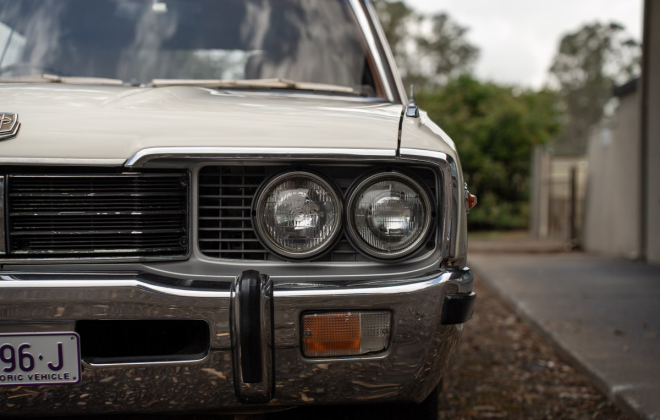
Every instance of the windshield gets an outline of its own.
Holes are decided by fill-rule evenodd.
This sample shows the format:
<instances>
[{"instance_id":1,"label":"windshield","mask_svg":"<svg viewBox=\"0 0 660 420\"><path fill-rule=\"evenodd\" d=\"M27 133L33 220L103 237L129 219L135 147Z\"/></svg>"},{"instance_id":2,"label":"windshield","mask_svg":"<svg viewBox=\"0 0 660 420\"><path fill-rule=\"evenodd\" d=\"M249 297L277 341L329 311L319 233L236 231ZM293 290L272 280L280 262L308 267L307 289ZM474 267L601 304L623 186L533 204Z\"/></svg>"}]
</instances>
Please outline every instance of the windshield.
<instances>
[{"instance_id":1,"label":"windshield","mask_svg":"<svg viewBox=\"0 0 660 420\"><path fill-rule=\"evenodd\" d=\"M383 96L364 38L348 0L39 0L0 0L0 80L37 75L115 79L135 85L148 85L155 79L202 79L223 80L284 79L298 82L345 86L350 91L365 96Z\"/></svg>"}]
</instances>

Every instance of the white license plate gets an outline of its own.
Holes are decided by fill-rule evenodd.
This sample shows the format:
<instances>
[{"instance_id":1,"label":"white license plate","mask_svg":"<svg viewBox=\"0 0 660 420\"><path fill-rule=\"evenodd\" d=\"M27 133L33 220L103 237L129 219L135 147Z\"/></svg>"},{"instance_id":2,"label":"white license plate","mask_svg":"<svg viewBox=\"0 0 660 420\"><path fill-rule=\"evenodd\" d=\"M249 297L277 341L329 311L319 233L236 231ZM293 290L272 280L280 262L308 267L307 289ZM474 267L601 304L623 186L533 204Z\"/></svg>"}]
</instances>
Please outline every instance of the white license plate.
<instances>
[{"instance_id":1,"label":"white license plate","mask_svg":"<svg viewBox=\"0 0 660 420\"><path fill-rule=\"evenodd\" d=\"M57 333L40 333L0 334L0 386L33 385L74 384L80 382L81 372L79 338L78 334L74 332L59 332Z\"/></svg>"}]
</instances>

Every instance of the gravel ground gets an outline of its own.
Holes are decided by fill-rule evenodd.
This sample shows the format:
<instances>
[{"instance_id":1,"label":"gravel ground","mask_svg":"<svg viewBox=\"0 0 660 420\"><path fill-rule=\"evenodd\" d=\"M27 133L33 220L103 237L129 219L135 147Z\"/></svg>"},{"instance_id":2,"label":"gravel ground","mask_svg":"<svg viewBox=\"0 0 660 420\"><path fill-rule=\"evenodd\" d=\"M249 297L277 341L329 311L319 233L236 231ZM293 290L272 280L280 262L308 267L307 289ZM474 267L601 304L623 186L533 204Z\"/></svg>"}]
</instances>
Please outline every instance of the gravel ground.
<instances>
[{"instance_id":1,"label":"gravel ground","mask_svg":"<svg viewBox=\"0 0 660 420\"><path fill-rule=\"evenodd\" d=\"M485 285L477 279L475 289L478 295L473 318L466 325L461 339L461 343L451 368L445 378L444 389L440 402L442 419L452 420L494 418L519 419L564 419L571 420L594 419L598 420L627 419L587 378L562 360L547 340L528 324L520 319Z\"/></svg>"},{"instance_id":2,"label":"gravel ground","mask_svg":"<svg viewBox=\"0 0 660 420\"><path fill-rule=\"evenodd\" d=\"M474 316L465 326L459 350L455 356L450 370L444 379L444 390L440 398L440 418L449 420L496 419L554 420L558 419L573 420L623 420L629 418L622 413L580 373L562 360L547 340L529 325L517 317L496 295L477 279L474 287L478 295ZM262 417L246 417L252 419L288 420L299 419L365 420L378 417L374 409L366 406L294 409ZM207 420L232 419L225 416L194 415L166 417L160 416L132 416L120 416L124 420L143 420L161 418L176 420Z\"/></svg>"}]
</instances>

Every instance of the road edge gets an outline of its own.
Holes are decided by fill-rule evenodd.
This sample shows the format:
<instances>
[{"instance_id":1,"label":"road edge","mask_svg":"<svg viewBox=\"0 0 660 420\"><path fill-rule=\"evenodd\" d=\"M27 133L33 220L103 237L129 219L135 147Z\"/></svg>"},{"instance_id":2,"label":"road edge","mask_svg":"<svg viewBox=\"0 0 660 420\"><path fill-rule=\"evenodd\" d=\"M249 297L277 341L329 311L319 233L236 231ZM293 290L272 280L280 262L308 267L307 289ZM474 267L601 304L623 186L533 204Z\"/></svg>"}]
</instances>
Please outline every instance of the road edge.
<instances>
[{"instance_id":1,"label":"road edge","mask_svg":"<svg viewBox=\"0 0 660 420\"><path fill-rule=\"evenodd\" d=\"M518 304L513 298L488 278L488 275L475 264L469 264L470 268L478 279L491 291L514 313L530 325L547 340L563 359L583 374L593 383L596 388L602 392L625 414L633 420L658 420L650 416L638 407L635 401L620 393L599 374L596 370L591 368L576 352L565 346L556 338L552 332L548 330L530 314L526 312L523 306Z\"/></svg>"}]
</instances>

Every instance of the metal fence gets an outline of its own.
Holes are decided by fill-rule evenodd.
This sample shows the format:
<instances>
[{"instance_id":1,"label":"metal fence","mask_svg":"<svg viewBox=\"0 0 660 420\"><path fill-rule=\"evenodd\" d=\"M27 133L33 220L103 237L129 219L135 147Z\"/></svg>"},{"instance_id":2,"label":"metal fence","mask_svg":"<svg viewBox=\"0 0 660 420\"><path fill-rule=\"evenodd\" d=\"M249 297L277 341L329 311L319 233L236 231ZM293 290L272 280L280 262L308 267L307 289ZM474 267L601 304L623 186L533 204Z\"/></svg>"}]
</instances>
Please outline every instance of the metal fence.
<instances>
[{"instance_id":1,"label":"metal fence","mask_svg":"<svg viewBox=\"0 0 660 420\"><path fill-rule=\"evenodd\" d=\"M587 169L587 162L586 157L577 157L555 156L546 150L539 148L534 153L532 172L532 200L530 208L530 228L532 235L540 239L547 239L562 240L574 247L580 246L586 189Z\"/></svg>"}]
</instances>

